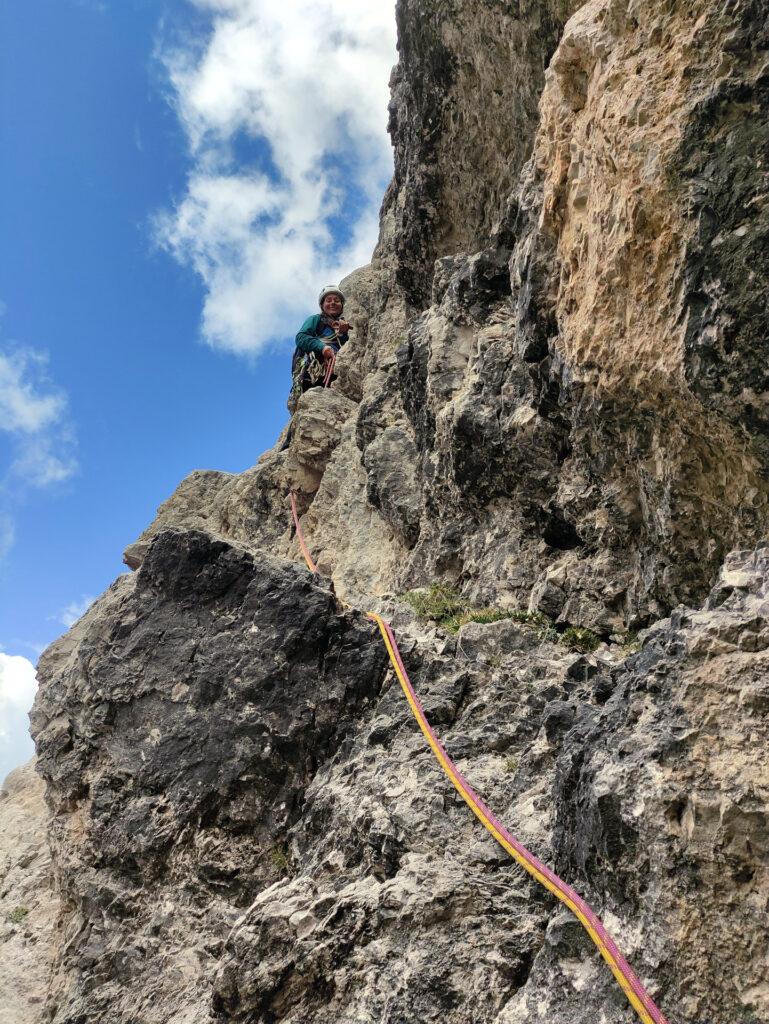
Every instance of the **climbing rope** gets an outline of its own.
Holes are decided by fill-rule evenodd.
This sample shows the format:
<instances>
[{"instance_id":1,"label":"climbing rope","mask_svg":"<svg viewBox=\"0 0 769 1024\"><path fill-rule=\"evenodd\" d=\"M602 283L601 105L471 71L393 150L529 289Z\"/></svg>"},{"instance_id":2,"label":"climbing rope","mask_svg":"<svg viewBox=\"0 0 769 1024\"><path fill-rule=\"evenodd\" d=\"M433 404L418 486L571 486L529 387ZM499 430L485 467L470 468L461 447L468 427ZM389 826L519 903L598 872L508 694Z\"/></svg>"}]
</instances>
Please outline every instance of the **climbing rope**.
<instances>
[{"instance_id":1,"label":"climbing rope","mask_svg":"<svg viewBox=\"0 0 769 1024\"><path fill-rule=\"evenodd\" d=\"M370 611L367 615L379 628L392 665L414 716L437 760L461 796L488 831L516 862L520 865L538 882L561 901L579 920L600 952L643 1024L668 1024L598 917L582 898L515 838L498 820L475 792L448 755L428 721L407 673L391 626L379 615ZM299 520L295 496L291 491L290 500L295 531L308 569L314 574L318 571L307 546Z\"/></svg>"},{"instance_id":2,"label":"climbing rope","mask_svg":"<svg viewBox=\"0 0 769 1024\"><path fill-rule=\"evenodd\" d=\"M326 362L326 369L324 377L323 387L327 389L330 385L336 362L336 353Z\"/></svg>"},{"instance_id":3,"label":"climbing rope","mask_svg":"<svg viewBox=\"0 0 769 1024\"><path fill-rule=\"evenodd\" d=\"M303 533L299 524L295 495L291 491L290 500L292 513L297 535L302 553L308 568L312 574L316 574L318 570L311 556L305 541Z\"/></svg>"},{"instance_id":4,"label":"climbing rope","mask_svg":"<svg viewBox=\"0 0 769 1024\"><path fill-rule=\"evenodd\" d=\"M332 356L326 363L325 372L323 382L323 388L329 388L331 383L337 356L335 351ZM342 345L338 331L334 331L333 335L320 338L324 345L332 346L333 344Z\"/></svg>"},{"instance_id":5,"label":"climbing rope","mask_svg":"<svg viewBox=\"0 0 769 1024\"><path fill-rule=\"evenodd\" d=\"M484 826L504 849L533 877L571 910L585 928L644 1024L667 1024L666 1019L655 1005L598 917L578 894L512 836L478 796L450 758L428 722L423 709L406 672L391 626L376 613L367 613L368 617L378 624L392 664L416 720L441 766L459 793Z\"/></svg>"}]
</instances>

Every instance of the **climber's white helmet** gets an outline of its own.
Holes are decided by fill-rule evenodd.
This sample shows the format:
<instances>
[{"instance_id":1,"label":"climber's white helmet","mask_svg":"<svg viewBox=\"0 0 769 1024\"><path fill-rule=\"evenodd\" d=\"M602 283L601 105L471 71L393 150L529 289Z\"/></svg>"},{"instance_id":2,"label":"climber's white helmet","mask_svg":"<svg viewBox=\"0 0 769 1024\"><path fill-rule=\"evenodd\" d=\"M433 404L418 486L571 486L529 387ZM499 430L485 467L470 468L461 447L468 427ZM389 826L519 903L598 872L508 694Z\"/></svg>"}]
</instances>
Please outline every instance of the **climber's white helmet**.
<instances>
[{"instance_id":1,"label":"climber's white helmet","mask_svg":"<svg viewBox=\"0 0 769 1024\"><path fill-rule=\"evenodd\" d=\"M343 306L346 300L344 295L338 287L332 286L327 286L320 291L319 300L319 306L322 308L324 300L328 295L333 294L337 295L340 299Z\"/></svg>"}]
</instances>

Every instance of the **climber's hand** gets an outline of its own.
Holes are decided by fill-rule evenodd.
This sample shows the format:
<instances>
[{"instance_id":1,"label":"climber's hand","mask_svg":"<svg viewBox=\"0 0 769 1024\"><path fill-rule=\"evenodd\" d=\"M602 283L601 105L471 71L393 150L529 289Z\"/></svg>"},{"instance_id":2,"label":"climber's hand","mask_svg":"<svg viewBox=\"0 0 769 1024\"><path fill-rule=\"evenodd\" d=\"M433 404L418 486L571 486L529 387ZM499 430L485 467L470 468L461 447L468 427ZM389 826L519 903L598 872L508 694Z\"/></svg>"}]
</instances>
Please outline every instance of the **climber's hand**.
<instances>
[{"instance_id":1,"label":"climber's hand","mask_svg":"<svg viewBox=\"0 0 769 1024\"><path fill-rule=\"evenodd\" d=\"M321 354L324 361L328 362L332 360L335 354L334 349L329 346L325 346L323 349Z\"/></svg>"},{"instance_id":2,"label":"climber's hand","mask_svg":"<svg viewBox=\"0 0 769 1024\"><path fill-rule=\"evenodd\" d=\"M338 335L342 336L347 334L352 329L350 325L346 320L340 319L332 323L332 326Z\"/></svg>"}]
</instances>

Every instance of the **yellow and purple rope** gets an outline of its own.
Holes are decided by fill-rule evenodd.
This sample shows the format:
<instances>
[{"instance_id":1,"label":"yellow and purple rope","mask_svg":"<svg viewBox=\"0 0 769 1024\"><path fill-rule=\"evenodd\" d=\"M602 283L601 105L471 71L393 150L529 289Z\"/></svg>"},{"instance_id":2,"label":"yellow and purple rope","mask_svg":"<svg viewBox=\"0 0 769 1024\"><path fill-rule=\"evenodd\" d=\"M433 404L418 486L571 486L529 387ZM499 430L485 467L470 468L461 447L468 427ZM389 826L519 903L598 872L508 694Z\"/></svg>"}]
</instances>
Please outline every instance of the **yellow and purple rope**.
<instances>
[{"instance_id":1,"label":"yellow and purple rope","mask_svg":"<svg viewBox=\"0 0 769 1024\"><path fill-rule=\"evenodd\" d=\"M496 818L472 788L448 755L428 721L407 673L391 625L380 616L369 612L368 617L377 624L385 644L391 663L415 718L437 760L459 793L487 830L518 864L566 906L577 918L591 937L643 1024L668 1024L598 917L581 897L516 839ZM299 520L295 498L291 492L290 500L296 534L307 566L313 574L318 571L306 544Z\"/></svg>"}]
</instances>

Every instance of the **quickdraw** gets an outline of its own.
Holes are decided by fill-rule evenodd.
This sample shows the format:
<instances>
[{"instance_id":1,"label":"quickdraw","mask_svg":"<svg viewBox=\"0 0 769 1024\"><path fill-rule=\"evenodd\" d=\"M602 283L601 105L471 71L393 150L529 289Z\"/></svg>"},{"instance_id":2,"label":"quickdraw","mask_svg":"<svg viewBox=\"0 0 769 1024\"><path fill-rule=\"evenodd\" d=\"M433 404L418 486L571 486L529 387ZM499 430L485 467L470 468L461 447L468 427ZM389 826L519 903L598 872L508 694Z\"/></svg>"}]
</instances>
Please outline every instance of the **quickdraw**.
<instances>
[{"instance_id":1,"label":"quickdraw","mask_svg":"<svg viewBox=\"0 0 769 1024\"><path fill-rule=\"evenodd\" d=\"M472 788L448 755L428 721L407 673L391 626L380 615L369 612L367 615L379 628L394 670L414 716L437 760L461 796L488 831L507 853L537 881L563 903L579 920L600 952L643 1024L668 1024L667 1020L655 1004L596 914L578 894L518 841L497 819ZM318 571L305 540L299 519L295 497L292 491L290 498L294 526L303 556L309 570L315 575Z\"/></svg>"}]
</instances>

